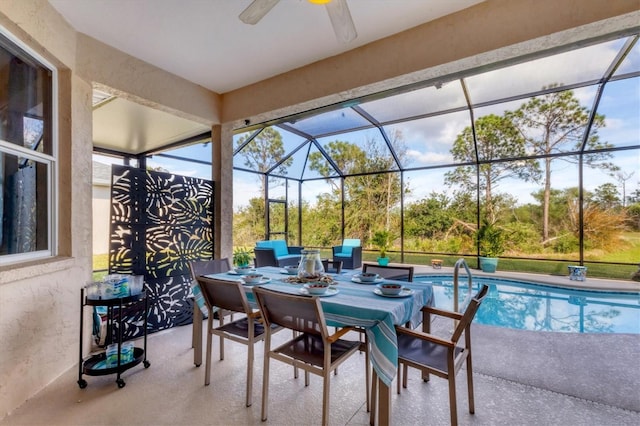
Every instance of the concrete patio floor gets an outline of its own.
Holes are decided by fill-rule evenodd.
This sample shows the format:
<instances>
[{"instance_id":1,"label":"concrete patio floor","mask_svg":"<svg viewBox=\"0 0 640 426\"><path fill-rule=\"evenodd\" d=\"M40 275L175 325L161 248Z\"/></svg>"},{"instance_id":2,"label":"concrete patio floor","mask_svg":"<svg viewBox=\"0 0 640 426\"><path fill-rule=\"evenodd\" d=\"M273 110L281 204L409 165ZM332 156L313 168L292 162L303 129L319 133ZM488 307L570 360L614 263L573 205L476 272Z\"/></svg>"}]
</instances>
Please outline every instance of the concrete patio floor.
<instances>
[{"instance_id":1,"label":"concrete patio floor","mask_svg":"<svg viewBox=\"0 0 640 426\"><path fill-rule=\"evenodd\" d=\"M640 335L616 334L578 334L521 331L473 324L472 329L476 414L468 414L465 375L462 371L457 376L459 424L466 425L640 425ZM262 425L260 418L263 344L257 344L254 376L253 405L249 408L244 405L246 347L230 342L225 345L225 361L218 361L218 340L214 341L214 350L211 385L204 387L204 366L195 368L191 346L191 325L149 335L148 347L149 370L138 366L122 374L127 386L119 390L115 383L115 376L84 377L88 383L87 389L78 389L76 365L0 422L0 426L11 425ZM272 365L268 425L314 425L320 423L322 391L320 378L312 376L311 385L305 388L303 378L294 379L290 368L274 361ZM449 425L449 411L447 381L435 377L428 383L422 382L417 371L409 370L409 386L398 396L392 387L392 425ZM364 373L364 355L355 355L345 363L331 381L330 425L368 425L368 415L365 408ZM450 322L440 319L433 322L433 331L445 335L451 328Z\"/></svg>"}]
</instances>

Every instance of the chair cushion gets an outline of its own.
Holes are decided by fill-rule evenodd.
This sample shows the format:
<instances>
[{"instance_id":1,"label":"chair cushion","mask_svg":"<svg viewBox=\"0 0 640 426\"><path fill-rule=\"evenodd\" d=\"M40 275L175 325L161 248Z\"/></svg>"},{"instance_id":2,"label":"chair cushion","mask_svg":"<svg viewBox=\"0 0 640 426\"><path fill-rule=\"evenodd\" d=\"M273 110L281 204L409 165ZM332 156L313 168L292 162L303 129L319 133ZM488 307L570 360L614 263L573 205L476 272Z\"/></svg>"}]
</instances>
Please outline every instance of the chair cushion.
<instances>
[{"instance_id":1,"label":"chair cushion","mask_svg":"<svg viewBox=\"0 0 640 426\"><path fill-rule=\"evenodd\" d=\"M274 249L274 253L276 258L283 256L289 255L289 251L285 240L265 240L256 242L256 247L265 248L270 248Z\"/></svg>"},{"instance_id":2,"label":"chair cushion","mask_svg":"<svg viewBox=\"0 0 640 426\"><path fill-rule=\"evenodd\" d=\"M291 259L300 259L301 257L301 255L291 254L293 255L289 255L279 256L278 258L279 262L280 260Z\"/></svg>"},{"instance_id":3,"label":"chair cushion","mask_svg":"<svg viewBox=\"0 0 640 426\"><path fill-rule=\"evenodd\" d=\"M360 239L344 239L343 241L341 253L349 258L352 254L352 251L353 247L357 247L360 246Z\"/></svg>"},{"instance_id":4,"label":"chair cushion","mask_svg":"<svg viewBox=\"0 0 640 426\"><path fill-rule=\"evenodd\" d=\"M278 257L289 255L287 244L285 240L272 240L272 247L274 248L276 257L280 258Z\"/></svg>"}]
</instances>

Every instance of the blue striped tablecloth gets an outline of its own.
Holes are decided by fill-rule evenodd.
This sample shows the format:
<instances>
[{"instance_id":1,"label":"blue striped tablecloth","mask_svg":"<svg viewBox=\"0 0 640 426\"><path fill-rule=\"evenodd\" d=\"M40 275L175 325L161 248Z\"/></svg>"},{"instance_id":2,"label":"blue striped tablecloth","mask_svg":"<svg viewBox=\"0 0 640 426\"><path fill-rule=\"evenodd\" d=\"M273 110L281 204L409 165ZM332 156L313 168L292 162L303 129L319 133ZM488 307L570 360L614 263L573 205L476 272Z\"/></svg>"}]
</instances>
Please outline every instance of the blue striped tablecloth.
<instances>
[{"instance_id":1,"label":"blue striped tablecloth","mask_svg":"<svg viewBox=\"0 0 640 426\"><path fill-rule=\"evenodd\" d=\"M415 292L411 297L395 298L378 296L373 291L376 287L372 284L359 284L351 281L351 273L332 275L337 284L338 294L327 297L321 297L322 306L328 325L341 327L348 326L359 326L365 328L371 346L370 359L379 377L389 387L397 372L397 338L394 326L410 322L412 327L419 325L422 319L420 308L425 305L433 305L433 294L431 285L422 283L402 283ZM258 272L271 279L269 283L261 284L266 288L298 294L302 284L293 284L283 281L287 278L278 267L257 267ZM240 276L227 273L207 275L212 278L227 280L238 280ZM253 293L250 286L246 286L249 301L253 303Z\"/></svg>"}]
</instances>

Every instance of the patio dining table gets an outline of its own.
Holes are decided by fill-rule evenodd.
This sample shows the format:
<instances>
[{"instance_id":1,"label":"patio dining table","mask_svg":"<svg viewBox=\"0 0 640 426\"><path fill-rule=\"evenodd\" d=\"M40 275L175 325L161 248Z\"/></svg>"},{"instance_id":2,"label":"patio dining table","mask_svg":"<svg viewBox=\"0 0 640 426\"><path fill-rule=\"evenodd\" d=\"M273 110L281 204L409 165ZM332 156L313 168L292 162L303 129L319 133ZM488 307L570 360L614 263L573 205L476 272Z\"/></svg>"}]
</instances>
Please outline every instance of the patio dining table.
<instances>
[{"instance_id":1,"label":"patio dining table","mask_svg":"<svg viewBox=\"0 0 640 426\"><path fill-rule=\"evenodd\" d=\"M379 390L378 418L380 424L389 424L390 404L389 388L397 372L397 339L394 325L403 325L409 323L412 328L417 327L422 320L421 308L426 305L433 306L433 292L430 284L401 282L405 287L412 290L412 294L405 297L384 297L374 293L375 284L354 282L353 277L360 271L350 271L339 274L329 274L335 281L336 295L321 297L321 302L328 325L337 327L356 326L364 328L370 343L370 359L380 385ZM266 288L301 295L302 284L296 284L286 281L286 271L277 267L260 267L255 270L270 281L259 285ZM207 276L207 277L224 280L239 280L240 276L231 271ZM251 285L246 285L249 303L255 304ZM385 282L395 282L386 279Z\"/></svg>"}]
</instances>

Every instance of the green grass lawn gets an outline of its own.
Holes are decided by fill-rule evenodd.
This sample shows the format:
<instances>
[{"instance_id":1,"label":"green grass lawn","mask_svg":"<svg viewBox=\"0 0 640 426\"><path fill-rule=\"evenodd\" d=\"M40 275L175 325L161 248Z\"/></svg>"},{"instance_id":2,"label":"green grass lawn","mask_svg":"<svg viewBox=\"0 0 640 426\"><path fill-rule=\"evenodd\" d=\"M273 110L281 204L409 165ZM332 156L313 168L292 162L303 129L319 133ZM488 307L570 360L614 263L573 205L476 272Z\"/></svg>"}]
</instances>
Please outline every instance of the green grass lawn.
<instances>
[{"instance_id":1,"label":"green grass lawn","mask_svg":"<svg viewBox=\"0 0 640 426\"><path fill-rule=\"evenodd\" d=\"M109 269L108 268L108 254L95 254L97 255L93 255L93 270Z\"/></svg>"},{"instance_id":2,"label":"green grass lawn","mask_svg":"<svg viewBox=\"0 0 640 426\"><path fill-rule=\"evenodd\" d=\"M614 262L628 262L637 264L640 263L640 232L630 232L624 234L622 238L628 246L622 250L616 251L602 255L598 260Z\"/></svg>"},{"instance_id":3,"label":"green grass lawn","mask_svg":"<svg viewBox=\"0 0 640 426\"><path fill-rule=\"evenodd\" d=\"M108 266L108 254L98 254L93 256L93 281L99 281L107 274ZM98 270L100 272L94 272Z\"/></svg>"}]
</instances>

